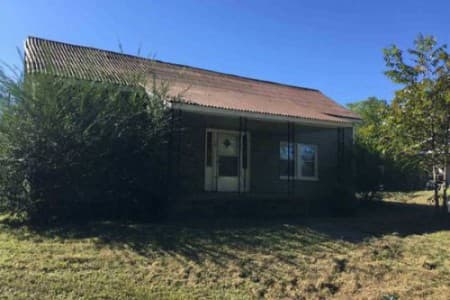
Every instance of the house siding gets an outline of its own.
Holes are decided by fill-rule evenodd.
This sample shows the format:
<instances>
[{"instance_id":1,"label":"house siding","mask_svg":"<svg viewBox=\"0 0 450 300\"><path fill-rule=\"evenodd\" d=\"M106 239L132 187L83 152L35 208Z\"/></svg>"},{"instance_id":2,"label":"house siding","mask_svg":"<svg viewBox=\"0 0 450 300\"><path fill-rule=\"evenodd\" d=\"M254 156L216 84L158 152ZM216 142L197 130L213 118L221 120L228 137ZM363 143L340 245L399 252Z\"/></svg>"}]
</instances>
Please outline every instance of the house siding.
<instances>
[{"instance_id":1,"label":"house siding","mask_svg":"<svg viewBox=\"0 0 450 300\"><path fill-rule=\"evenodd\" d=\"M288 141L288 124L253 120L247 120L247 130L250 134L250 194L269 196L285 196L296 197L310 201L328 196L331 188L339 180L339 175L343 176L341 169L350 167L350 150L352 143L352 128L343 128L341 132L336 128L324 128L299 125L295 124L295 143L316 144L318 148L318 180L280 179L279 154L279 145L281 141ZM177 194L184 197L204 194L205 140L205 133L207 128L230 130L240 130L240 123L239 118L229 118L214 116L201 115L185 112L175 112L175 126L182 129L174 133L172 145L172 158L173 172L176 183ZM338 145L343 142L337 138L343 132L345 151L339 155Z\"/></svg>"}]
</instances>

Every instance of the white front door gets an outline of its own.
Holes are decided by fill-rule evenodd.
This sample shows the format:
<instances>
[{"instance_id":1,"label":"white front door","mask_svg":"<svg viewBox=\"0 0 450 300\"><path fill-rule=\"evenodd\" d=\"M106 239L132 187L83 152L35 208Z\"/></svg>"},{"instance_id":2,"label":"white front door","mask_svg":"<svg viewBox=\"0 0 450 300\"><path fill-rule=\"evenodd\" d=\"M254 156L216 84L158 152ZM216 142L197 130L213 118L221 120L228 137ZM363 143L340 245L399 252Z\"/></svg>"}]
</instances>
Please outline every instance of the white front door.
<instances>
[{"instance_id":1,"label":"white front door","mask_svg":"<svg viewBox=\"0 0 450 300\"><path fill-rule=\"evenodd\" d=\"M208 191L233 192L244 191L249 191L249 137L248 133L240 133L236 131L216 130L207 130L206 136L205 175L205 189Z\"/></svg>"},{"instance_id":2,"label":"white front door","mask_svg":"<svg viewBox=\"0 0 450 300\"><path fill-rule=\"evenodd\" d=\"M239 191L239 173L240 163L239 138L239 134L231 133L217 132L217 148L216 169L217 175L217 190L226 192Z\"/></svg>"}]
</instances>

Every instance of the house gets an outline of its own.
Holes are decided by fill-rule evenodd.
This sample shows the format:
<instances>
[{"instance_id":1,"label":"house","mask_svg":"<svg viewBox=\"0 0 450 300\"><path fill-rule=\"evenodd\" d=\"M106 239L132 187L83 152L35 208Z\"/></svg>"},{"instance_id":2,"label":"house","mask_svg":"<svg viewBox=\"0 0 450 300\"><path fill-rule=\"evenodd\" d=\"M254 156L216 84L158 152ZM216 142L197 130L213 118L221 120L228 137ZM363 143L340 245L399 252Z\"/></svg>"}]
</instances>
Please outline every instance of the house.
<instances>
[{"instance_id":1,"label":"house","mask_svg":"<svg viewBox=\"0 0 450 300\"><path fill-rule=\"evenodd\" d=\"M127 75L131 72L145 72L150 77L167 82L171 95L183 96L167 104L176 117L176 125L185 129L174 136L171 151L171 172L173 193L178 202L187 203L242 199L257 199L262 203L271 199L294 199L300 207L330 196L332 188L346 176L351 163L350 154L353 136L353 126L359 120L358 116L315 89L294 86L222 73L198 68L142 58L93 48L30 37L25 42L26 73L49 73L61 76L69 76L85 80L127 83Z\"/></svg>"}]
</instances>

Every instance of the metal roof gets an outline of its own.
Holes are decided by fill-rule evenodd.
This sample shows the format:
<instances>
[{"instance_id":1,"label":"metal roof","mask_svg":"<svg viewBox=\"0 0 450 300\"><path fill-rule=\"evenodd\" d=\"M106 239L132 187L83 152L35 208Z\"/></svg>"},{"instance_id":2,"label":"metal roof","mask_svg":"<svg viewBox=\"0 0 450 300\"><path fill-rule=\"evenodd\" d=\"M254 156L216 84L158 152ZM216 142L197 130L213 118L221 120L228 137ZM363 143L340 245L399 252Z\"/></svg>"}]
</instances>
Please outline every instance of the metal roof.
<instances>
[{"instance_id":1,"label":"metal roof","mask_svg":"<svg viewBox=\"0 0 450 300\"><path fill-rule=\"evenodd\" d=\"M319 90L294 86L222 73L188 66L170 63L89 47L75 45L33 37L28 37L25 43L25 69L27 74L38 73L96 81L110 82L122 84L129 84L139 76L143 75L147 81L155 80L167 82L170 95L177 96L177 101L186 104L234 111L247 112L337 123L351 123L359 120L359 116L338 104L323 94Z\"/></svg>"}]
</instances>

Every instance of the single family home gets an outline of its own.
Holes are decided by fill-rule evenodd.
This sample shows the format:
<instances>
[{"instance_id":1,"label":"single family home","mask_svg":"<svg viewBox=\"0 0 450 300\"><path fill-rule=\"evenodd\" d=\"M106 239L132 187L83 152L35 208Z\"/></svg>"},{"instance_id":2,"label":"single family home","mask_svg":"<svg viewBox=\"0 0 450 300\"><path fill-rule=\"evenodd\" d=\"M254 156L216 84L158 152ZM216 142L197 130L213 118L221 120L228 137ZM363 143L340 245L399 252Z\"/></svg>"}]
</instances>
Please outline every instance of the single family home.
<instances>
[{"instance_id":1,"label":"single family home","mask_svg":"<svg viewBox=\"0 0 450 300\"><path fill-rule=\"evenodd\" d=\"M172 186L176 201L183 203L206 203L210 201L238 201L251 198L263 202L269 199L294 199L299 207L329 196L333 186L346 179L351 168L351 148L353 141L353 128L359 117L325 95L319 90L246 77L134 56L89 47L74 45L30 36L25 43L25 65L27 74L51 72L55 76L68 76L85 80L126 83L126 74L133 72L143 72L148 75L148 80L156 79L167 82L170 95L182 95L166 104L175 117L175 126L182 128L174 137L170 152Z\"/></svg>"}]
</instances>

